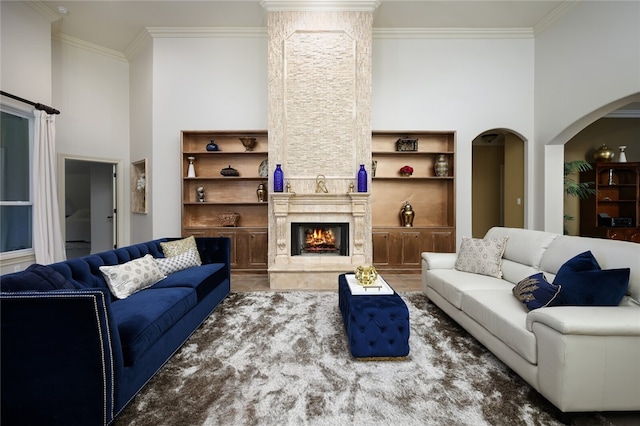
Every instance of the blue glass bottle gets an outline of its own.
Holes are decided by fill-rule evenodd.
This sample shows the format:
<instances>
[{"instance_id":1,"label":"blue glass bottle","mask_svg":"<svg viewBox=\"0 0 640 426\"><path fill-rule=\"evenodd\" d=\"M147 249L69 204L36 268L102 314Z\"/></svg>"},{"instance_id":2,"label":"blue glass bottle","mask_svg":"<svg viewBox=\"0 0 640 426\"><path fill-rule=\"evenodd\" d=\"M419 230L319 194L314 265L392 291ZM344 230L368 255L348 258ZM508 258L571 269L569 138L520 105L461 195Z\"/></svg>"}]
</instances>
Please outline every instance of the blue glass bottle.
<instances>
[{"instance_id":1,"label":"blue glass bottle","mask_svg":"<svg viewBox=\"0 0 640 426\"><path fill-rule=\"evenodd\" d=\"M274 172L274 192L283 192L284 186L284 179L283 172L281 168L281 164L276 164L276 168Z\"/></svg>"},{"instance_id":2,"label":"blue glass bottle","mask_svg":"<svg viewBox=\"0 0 640 426\"><path fill-rule=\"evenodd\" d=\"M367 192L367 179L368 181L367 174L364 164L361 164L358 172L357 179L357 191L360 192Z\"/></svg>"}]
</instances>

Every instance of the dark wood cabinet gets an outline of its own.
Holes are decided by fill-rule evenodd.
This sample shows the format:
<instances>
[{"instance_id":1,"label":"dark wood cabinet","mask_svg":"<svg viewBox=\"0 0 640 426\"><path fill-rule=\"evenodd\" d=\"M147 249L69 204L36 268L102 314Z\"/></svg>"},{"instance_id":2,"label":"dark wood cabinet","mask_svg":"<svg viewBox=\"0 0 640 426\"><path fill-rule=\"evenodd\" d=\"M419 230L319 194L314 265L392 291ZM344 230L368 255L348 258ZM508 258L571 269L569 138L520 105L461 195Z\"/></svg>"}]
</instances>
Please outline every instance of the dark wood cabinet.
<instances>
[{"instance_id":1,"label":"dark wood cabinet","mask_svg":"<svg viewBox=\"0 0 640 426\"><path fill-rule=\"evenodd\" d=\"M640 242L640 162L607 162L594 164L593 170L581 173L581 182L594 182L596 194L580 201L580 232L582 236L588 236Z\"/></svg>"},{"instance_id":2,"label":"dark wood cabinet","mask_svg":"<svg viewBox=\"0 0 640 426\"><path fill-rule=\"evenodd\" d=\"M421 253L426 251L435 252L455 252L455 238L454 231L449 228L397 228L373 228L373 262L377 270L398 273L415 273L421 270Z\"/></svg>"}]
</instances>

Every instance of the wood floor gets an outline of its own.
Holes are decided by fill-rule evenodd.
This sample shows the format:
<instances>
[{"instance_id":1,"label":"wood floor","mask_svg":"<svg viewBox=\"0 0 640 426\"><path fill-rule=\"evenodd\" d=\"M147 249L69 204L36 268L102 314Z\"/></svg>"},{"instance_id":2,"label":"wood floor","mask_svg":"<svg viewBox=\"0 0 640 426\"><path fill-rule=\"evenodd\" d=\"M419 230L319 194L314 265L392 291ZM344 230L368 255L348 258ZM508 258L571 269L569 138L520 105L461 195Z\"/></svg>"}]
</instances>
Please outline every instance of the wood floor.
<instances>
[{"instance_id":1,"label":"wood floor","mask_svg":"<svg viewBox=\"0 0 640 426\"><path fill-rule=\"evenodd\" d=\"M257 274L235 273L231 273L231 292L265 291L270 291L267 274ZM382 276L388 284L398 292L417 291L421 291L421 274L390 274L384 273ZM336 281L336 292L337 290L337 279Z\"/></svg>"}]
</instances>

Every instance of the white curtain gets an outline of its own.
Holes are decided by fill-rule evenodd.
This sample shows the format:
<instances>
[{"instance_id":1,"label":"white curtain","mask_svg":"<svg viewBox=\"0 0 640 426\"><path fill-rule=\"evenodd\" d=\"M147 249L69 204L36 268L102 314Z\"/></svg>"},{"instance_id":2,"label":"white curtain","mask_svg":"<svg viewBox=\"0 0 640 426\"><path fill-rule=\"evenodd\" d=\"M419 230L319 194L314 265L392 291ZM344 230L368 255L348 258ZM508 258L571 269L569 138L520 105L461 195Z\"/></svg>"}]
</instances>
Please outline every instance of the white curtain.
<instances>
[{"instance_id":1,"label":"white curtain","mask_svg":"<svg viewBox=\"0 0 640 426\"><path fill-rule=\"evenodd\" d=\"M34 144L33 167L33 224L34 250L37 263L48 264L64 260L66 259L65 245L61 230L57 195L56 172L55 125L55 117L37 109L34 113Z\"/></svg>"}]
</instances>

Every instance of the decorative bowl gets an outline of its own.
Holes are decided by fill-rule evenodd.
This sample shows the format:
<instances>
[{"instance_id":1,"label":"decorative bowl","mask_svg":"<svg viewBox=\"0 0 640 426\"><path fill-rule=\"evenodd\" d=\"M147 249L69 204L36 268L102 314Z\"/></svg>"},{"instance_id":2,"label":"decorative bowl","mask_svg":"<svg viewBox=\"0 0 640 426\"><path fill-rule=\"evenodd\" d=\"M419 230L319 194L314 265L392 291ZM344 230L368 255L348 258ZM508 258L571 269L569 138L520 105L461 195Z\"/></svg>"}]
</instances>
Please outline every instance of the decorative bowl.
<instances>
[{"instance_id":1,"label":"decorative bowl","mask_svg":"<svg viewBox=\"0 0 640 426\"><path fill-rule=\"evenodd\" d=\"M240 216L237 212L224 212L220 214L219 213L219 218L222 224L222 226L229 227L236 227Z\"/></svg>"},{"instance_id":2,"label":"decorative bowl","mask_svg":"<svg viewBox=\"0 0 640 426\"><path fill-rule=\"evenodd\" d=\"M357 267L355 271L355 275L356 279L360 285L365 286L371 286L376 282L378 275L376 268L372 265L362 265Z\"/></svg>"},{"instance_id":3,"label":"decorative bowl","mask_svg":"<svg viewBox=\"0 0 640 426\"><path fill-rule=\"evenodd\" d=\"M222 169L220 173L221 175L226 176L239 176L239 171L231 167L231 165L228 166L230 167L224 168Z\"/></svg>"},{"instance_id":4,"label":"decorative bowl","mask_svg":"<svg viewBox=\"0 0 640 426\"><path fill-rule=\"evenodd\" d=\"M256 146L257 142L256 138L250 137L240 137L239 139L242 143L242 144L245 148L246 151L252 151L255 146Z\"/></svg>"}]
</instances>

